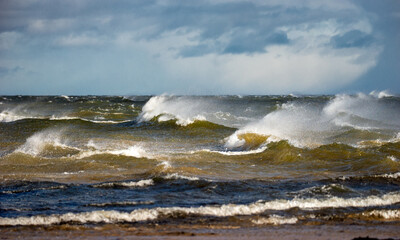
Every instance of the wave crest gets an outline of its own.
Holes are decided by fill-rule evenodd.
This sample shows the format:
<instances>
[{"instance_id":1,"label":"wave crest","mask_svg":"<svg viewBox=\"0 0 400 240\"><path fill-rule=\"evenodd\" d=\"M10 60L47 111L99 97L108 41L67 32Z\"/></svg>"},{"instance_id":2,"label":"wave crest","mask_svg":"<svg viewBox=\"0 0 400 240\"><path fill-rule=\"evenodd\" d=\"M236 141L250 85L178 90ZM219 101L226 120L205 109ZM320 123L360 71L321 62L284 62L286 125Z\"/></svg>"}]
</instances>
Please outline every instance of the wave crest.
<instances>
[{"instance_id":1,"label":"wave crest","mask_svg":"<svg viewBox=\"0 0 400 240\"><path fill-rule=\"evenodd\" d=\"M139 122L144 122L156 119L160 122L163 122L171 120L176 120L176 124L183 126L187 126L195 123L196 122L207 122L228 127L237 127L243 125L243 123L247 123L252 117L247 114L245 109L240 108L233 108L231 99L227 99L216 97L176 96L161 95L159 96L155 96L148 100L147 103L143 106L142 111L138 118Z\"/></svg>"},{"instance_id":2,"label":"wave crest","mask_svg":"<svg viewBox=\"0 0 400 240\"><path fill-rule=\"evenodd\" d=\"M160 217L182 215L180 214L210 216L219 217L225 217L241 215L249 215L260 214L268 210L287 210L293 208L298 208L308 210L313 210L325 208L371 207L372 206L385 206L395 204L400 202L400 192L394 192L379 196L370 196L363 198L359 197L346 199L345 198L333 197L325 199L318 199L314 198L285 200L261 201L249 204L229 204L218 206L184 207L171 207L147 209L141 209L135 210L129 213L114 211L99 211L79 213L68 213L59 215L23 217L13 218L4 218L0 217L0 226L31 225L48 225L72 222L83 223L105 223L128 222L134 222L154 220Z\"/></svg>"},{"instance_id":3,"label":"wave crest","mask_svg":"<svg viewBox=\"0 0 400 240\"><path fill-rule=\"evenodd\" d=\"M134 142L112 141L113 142L108 141L104 143L97 143L91 139L86 144L82 143L83 139L76 141L67 137L68 133L68 128L63 128L59 129L51 128L36 133L27 139L25 143L15 150L13 153L22 153L36 157L53 158L57 158L59 157L81 159L97 155L103 155L107 154L112 155L139 158L153 158L153 156L147 153L143 147Z\"/></svg>"},{"instance_id":4,"label":"wave crest","mask_svg":"<svg viewBox=\"0 0 400 240\"><path fill-rule=\"evenodd\" d=\"M184 126L191 124L196 120L203 121L207 119L201 114L196 114L196 112L200 112L202 109L202 104L198 101L192 101L189 99L185 99L182 97L175 98L171 96L163 95L159 96L155 96L148 100L148 102L143 106L142 111L139 117L139 121L149 121L157 117L160 122L172 120L177 118L177 124Z\"/></svg>"},{"instance_id":5,"label":"wave crest","mask_svg":"<svg viewBox=\"0 0 400 240\"><path fill-rule=\"evenodd\" d=\"M295 101L282 104L278 109L267 114L261 119L250 123L242 127L226 139L225 147L229 149L245 147L250 141L244 141L242 136L250 133L262 136L269 136L267 141L275 141L286 140L291 144L297 147L307 147L312 148L337 142L355 146L360 142L371 140L375 140L388 141L397 137L400 130L400 125L398 121L400 118L400 105L398 101L386 102L392 100L384 98L388 95L382 94L370 94L346 95L342 94L336 96L326 103L295 100Z\"/></svg>"}]
</instances>

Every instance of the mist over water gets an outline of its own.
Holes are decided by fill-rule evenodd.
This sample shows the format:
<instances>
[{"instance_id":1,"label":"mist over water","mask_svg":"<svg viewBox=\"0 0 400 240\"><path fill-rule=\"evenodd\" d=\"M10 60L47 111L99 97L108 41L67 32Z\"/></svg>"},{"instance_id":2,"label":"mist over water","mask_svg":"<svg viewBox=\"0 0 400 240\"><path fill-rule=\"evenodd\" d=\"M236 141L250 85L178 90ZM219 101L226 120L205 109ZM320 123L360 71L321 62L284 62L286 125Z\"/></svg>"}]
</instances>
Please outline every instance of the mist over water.
<instances>
[{"instance_id":1,"label":"mist over water","mask_svg":"<svg viewBox=\"0 0 400 240\"><path fill-rule=\"evenodd\" d=\"M127 97L109 96L2 96L0 100L0 225L47 225L69 223L130 223L160 221L175 222L182 217L201 222L216 218L229 222L231 217L245 218L244 222L251 225L318 224L344 219L358 224L390 222L399 222L400 184L400 97L383 92L374 92L367 94L324 96L132 96Z\"/></svg>"}]
</instances>

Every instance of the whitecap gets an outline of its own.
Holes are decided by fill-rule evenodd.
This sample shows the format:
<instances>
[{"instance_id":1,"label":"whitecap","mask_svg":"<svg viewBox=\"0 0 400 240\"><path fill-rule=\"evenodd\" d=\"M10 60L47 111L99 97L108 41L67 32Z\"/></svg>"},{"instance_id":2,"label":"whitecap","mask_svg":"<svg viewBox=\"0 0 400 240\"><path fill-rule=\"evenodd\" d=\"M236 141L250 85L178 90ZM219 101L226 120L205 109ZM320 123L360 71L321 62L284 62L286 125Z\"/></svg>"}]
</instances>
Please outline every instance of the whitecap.
<instances>
[{"instance_id":1,"label":"whitecap","mask_svg":"<svg viewBox=\"0 0 400 240\"><path fill-rule=\"evenodd\" d=\"M153 97L143 106L142 111L139 117L139 121L148 121L158 116L158 121L162 122L171 120L176 119L178 125L186 126L193 123L197 120L207 120L204 116L198 113L202 109L203 109L201 101L193 101L188 98L180 97L175 98L172 96L162 95Z\"/></svg>"},{"instance_id":2,"label":"whitecap","mask_svg":"<svg viewBox=\"0 0 400 240\"><path fill-rule=\"evenodd\" d=\"M164 177L166 179L182 179L192 181L197 181L201 179L197 177L193 177L181 175L177 173L171 173L173 174L169 174Z\"/></svg>"},{"instance_id":3,"label":"whitecap","mask_svg":"<svg viewBox=\"0 0 400 240\"><path fill-rule=\"evenodd\" d=\"M277 215L272 215L267 218L263 218L253 219L252 222L253 223L257 225L267 225L265 224L271 225L275 225L292 224L296 224L298 221L299 220L295 217L285 217Z\"/></svg>"},{"instance_id":4,"label":"whitecap","mask_svg":"<svg viewBox=\"0 0 400 240\"><path fill-rule=\"evenodd\" d=\"M31 118L37 118L37 116L32 116L34 115L29 116L25 115L22 114L17 112L16 109L12 110L8 109L1 112L0 113L0 122L12 122L24 119Z\"/></svg>"},{"instance_id":5,"label":"whitecap","mask_svg":"<svg viewBox=\"0 0 400 240\"><path fill-rule=\"evenodd\" d=\"M78 149L68 145L69 140L63 136L66 129L61 129L48 129L38 132L34 134L28 138L25 143L14 151L16 153L22 153L34 156L37 156L42 153L46 146L52 146L64 148Z\"/></svg>"},{"instance_id":6,"label":"whitecap","mask_svg":"<svg viewBox=\"0 0 400 240\"><path fill-rule=\"evenodd\" d=\"M66 95L61 95L60 97L64 98L69 101L70 101L70 97Z\"/></svg>"},{"instance_id":7,"label":"whitecap","mask_svg":"<svg viewBox=\"0 0 400 240\"><path fill-rule=\"evenodd\" d=\"M345 136L348 129L354 129L374 132L379 135L383 132L386 137L394 136L398 133L400 126L398 119L400 119L400 106L398 102L391 102L390 104L373 95L360 94L354 95L339 94L327 102L315 102L311 103L298 99L279 105L277 110L268 113L262 118L249 123L241 127L233 134L225 139L225 146L229 149L234 149L243 146L245 143L243 139L238 138L239 135L250 133L269 136L268 141L276 141L285 140L295 147L308 148L314 148L319 146L336 142L352 145L357 145L358 142L372 139L363 137L363 135Z\"/></svg>"},{"instance_id":8,"label":"whitecap","mask_svg":"<svg viewBox=\"0 0 400 240\"><path fill-rule=\"evenodd\" d=\"M382 210L375 210L368 212L366 212L362 213L362 216L372 217L376 218L380 218L388 220L400 220L400 210L396 209L384 209Z\"/></svg>"},{"instance_id":9,"label":"whitecap","mask_svg":"<svg viewBox=\"0 0 400 240\"><path fill-rule=\"evenodd\" d=\"M121 182L115 182L96 184L92 186L95 187L100 188L105 187L126 187L130 188L141 187L145 187L149 186L154 185L154 183L153 179L146 179L135 182L137 181Z\"/></svg>"},{"instance_id":10,"label":"whitecap","mask_svg":"<svg viewBox=\"0 0 400 240\"><path fill-rule=\"evenodd\" d=\"M219 206L183 207L161 207L150 209L141 209L135 210L129 213L125 212L111 211L98 211L79 213L75 213L57 214L46 216L41 215L37 216L12 218L0 217L0 226L31 225L49 225L70 222L89 223L87 222L99 223L136 222L154 220L161 216L170 216L176 214L189 214L220 217L226 217L240 215L247 215L260 214L268 210L287 210L293 208L298 208L306 210L313 210L325 208L369 207L376 206L386 206L395 204L400 202L400 192L393 192L380 196L374 196L350 198L346 198L333 197L324 199L308 198L297 198L289 200L281 199L270 201L259 201L249 204L227 204Z\"/></svg>"},{"instance_id":11,"label":"whitecap","mask_svg":"<svg viewBox=\"0 0 400 240\"><path fill-rule=\"evenodd\" d=\"M398 173L391 173L376 175L373 176L377 177L388 178L396 179L400 177L400 172L396 172Z\"/></svg>"},{"instance_id":12,"label":"whitecap","mask_svg":"<svg viewBox=\"0 0 400 240\"><path fill-rule=\"evenodd\" d=\"M390 156L387 156L387 158L394 162L399 162L399 158L398 160L395 156L391 155L388 155Z\"/></svg>"},{"instance_id":13,"label":"whitecap","mask_svg":"<svg viewBox=\"0 0 400 240\"><path fill-rule=\"evenodd\" d=\"M370 92L370 95L381 99L382 98L389 97L393 97L394 95L389 93L389 92L385 90L383 91L374 91Z\"/></svg>"},{"instance_id":14,"label":"whitecap","mask_svg":"<svg viewBox=\"0 0 400 240\"><path fill-rule=\"evenodd\" d=\"M175 96L161 95L159 96L155 96L149 99L143 107L141 113L138 118L139 122L149 121L157 117L159 122L175 120L178 125L186 126L198 121L208 121L213 123L230 127L234 127L240 125L244 122L248 122L250 118L247 118L245 114L240 110L234 110L230 104L224 104L223 99L188 96L181 96L179 97ZM240 115L235 115L234 112Z\"/></svg>"},{"instance_id":15,"label":"whitecap","mask_svg":"<svg viewBox=\"0 0 400 240\"><path fill-rule=\"evenodd\" d=\"M215 153L228 156L235 156L248 155L261 153L265 151L268 147L264 144L264 145L258 148L253 150L239 151L232 151L228 150L224 151L218 151L207 149L203 149L195 152L206 152ZM229 146L229 148L234 148L230 146Z\"/></svg>"},{"instance_id":16,"label":"whitecap","mask_svg":"<svg viewBox=\"0 0 400 240\"><path fill-rule=\"evenodd\" d=\"M146 158L150 159L154 157L147 153L145 149L141 146L137 145L130 145L114 143L114 144L96 142L91 139L86 145L88 149L82 150L79 154L74 157L80 159L90 157L96 155L108 154L113 155L130 157L141 158Z\"/></svg>"}]
</instances>

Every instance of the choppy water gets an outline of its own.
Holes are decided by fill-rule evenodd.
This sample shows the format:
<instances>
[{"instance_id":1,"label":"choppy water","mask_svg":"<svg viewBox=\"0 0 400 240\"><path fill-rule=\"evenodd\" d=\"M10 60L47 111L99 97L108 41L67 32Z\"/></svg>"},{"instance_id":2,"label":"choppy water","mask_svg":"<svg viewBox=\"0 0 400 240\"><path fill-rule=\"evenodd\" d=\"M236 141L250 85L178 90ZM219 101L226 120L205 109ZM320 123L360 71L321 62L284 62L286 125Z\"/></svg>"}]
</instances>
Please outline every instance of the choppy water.
<instances>
[{"instance_id":1,"label":"choppy water","mask_svg":"<svg viewBox=\"0 0 400 240\"><path fill-rule=\"evenodd\" d=\"M381 92L368 94L325 96L136 96L129 97L73 96L37 97L33 96L0 96L0 226L31 225L114 223L178 222L186 219L193 222L234 221L244 225L316 224L333 223L346 221L359 224L380 224L386 222L400 222L400 97Z\"/></svg>"}]
</instances>

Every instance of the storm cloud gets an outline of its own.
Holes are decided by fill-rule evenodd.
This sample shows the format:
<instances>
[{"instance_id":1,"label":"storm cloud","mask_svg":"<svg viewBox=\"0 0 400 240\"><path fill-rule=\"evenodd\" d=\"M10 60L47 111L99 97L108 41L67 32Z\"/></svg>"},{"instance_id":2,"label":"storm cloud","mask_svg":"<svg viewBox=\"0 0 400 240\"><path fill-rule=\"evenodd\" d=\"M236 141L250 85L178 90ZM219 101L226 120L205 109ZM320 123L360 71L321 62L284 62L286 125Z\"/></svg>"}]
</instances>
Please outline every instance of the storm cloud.
<instances>
[{"instance_id":1,"label":"storm cloud","mask_svg":"<svg viewBox=\"0 0 400 240\"><path fill-rule=\"evenodd\" d=\"M157 94L165 92L180 94L280 94L293 92L308 93L326 93L352 86L367 76L369 72L382 62L382 53L390 46L385 29L376 29L380 16L364 6L362 1L240 1L234 0L212 1L131 1L81 0L71 1L51 0L7 1L1 0L0 8L0 94ZM399 18L395 13L400 8L392 7L393 25L398 24ZM377 4L396 5L395 0ZM388 86L371 85L374 89Z\"/></svg>"}]
</instances>

